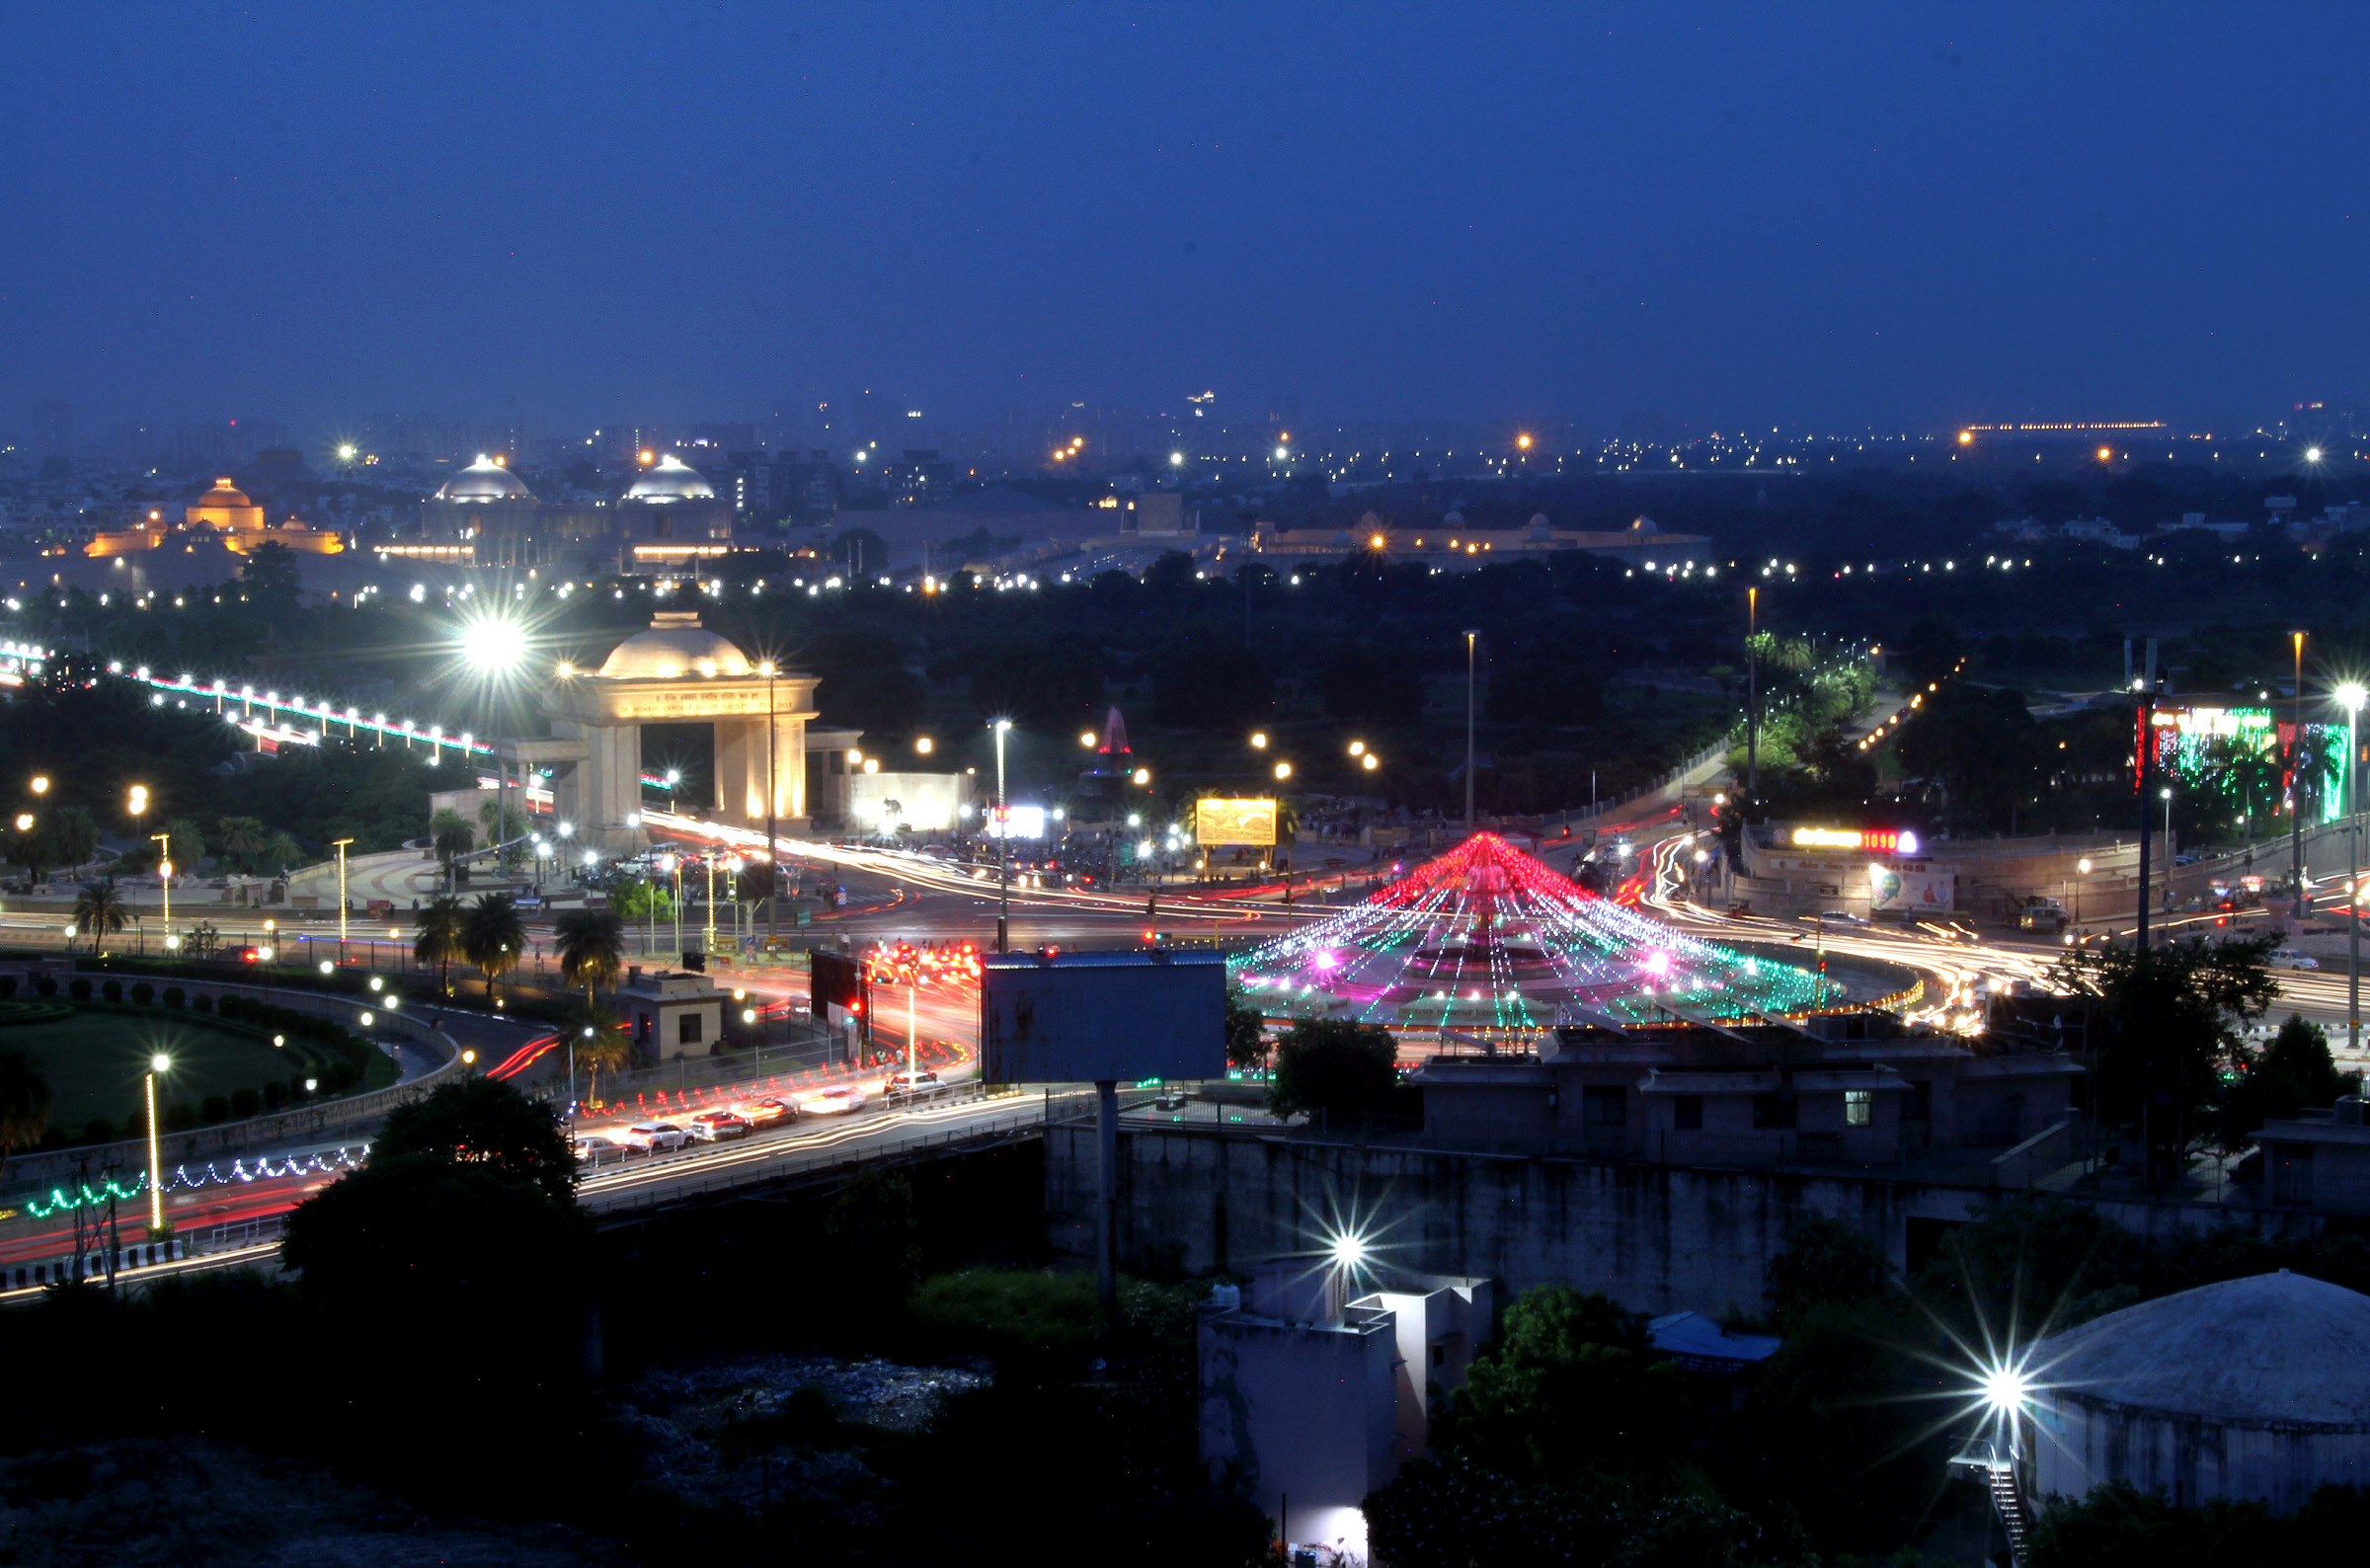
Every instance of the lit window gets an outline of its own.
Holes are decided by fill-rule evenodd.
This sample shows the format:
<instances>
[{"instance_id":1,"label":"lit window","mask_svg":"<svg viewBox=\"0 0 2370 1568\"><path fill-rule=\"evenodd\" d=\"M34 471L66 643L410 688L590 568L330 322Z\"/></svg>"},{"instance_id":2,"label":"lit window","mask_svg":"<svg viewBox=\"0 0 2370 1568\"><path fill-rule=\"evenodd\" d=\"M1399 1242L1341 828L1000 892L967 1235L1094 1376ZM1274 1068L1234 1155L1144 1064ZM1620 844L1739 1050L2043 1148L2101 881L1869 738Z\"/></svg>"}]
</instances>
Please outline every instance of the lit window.
<instances>
[{"instance_id":1,"label":"lit window","mask_svg":"<svg viewBox=\"0 0 2370 1568\"><path fill-rule=\"evenodd\" d=\"M1857 1128L1869 1127L1872 1123L1872 1090L1846 1090L1845 1095L1846 1126Z\"/></svg>"}]
</instances>

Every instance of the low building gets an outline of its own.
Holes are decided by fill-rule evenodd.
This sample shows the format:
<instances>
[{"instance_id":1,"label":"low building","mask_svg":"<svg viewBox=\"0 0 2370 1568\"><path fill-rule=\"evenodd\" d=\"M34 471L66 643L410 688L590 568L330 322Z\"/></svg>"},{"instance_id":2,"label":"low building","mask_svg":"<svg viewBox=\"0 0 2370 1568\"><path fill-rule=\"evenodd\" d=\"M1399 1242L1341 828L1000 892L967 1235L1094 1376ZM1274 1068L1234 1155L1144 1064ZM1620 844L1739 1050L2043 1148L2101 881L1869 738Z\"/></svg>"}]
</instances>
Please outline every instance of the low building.
<instances>
[{"instance_id":1,"label":"low building","mask_svg":"<svg viewBox=\"0 0 2370 1568\"><path fill-rule=\"evenodd\" d=\"M2264 1500L2274 1512L2293 1513L2323 1484L2370 1486L2370 1296L2282 1269L2276 1274L2227 1281L2133 1305L2043 1340L2032 1349L2030 1414L2017 1420L2016 1466L2039 1498L2080 1498L2100 1483L2119 1481L2186 1507L2217 1499Z\"/></svg>"},{"instance_id":2,"label":"low building","mask_svg":"<svg viewBox=\"0 0 2370 1568\"><path fill-rule=\"evenodd\" d=\"M645 971L638 966L628 968L626 982L614 992L614 1005L633 1044L649 1060L664 1060L678 1057L711 1055L721 1049L728 992L700 974L665 970Z\"/></svg>"},{"instance_id":3,"label":"low building","mask_svg":"<svg viewBox=\"0 0 2370 1568\"><path fill-rule=\"evenodd\" d=\"M1995 1185L2018 1187L2074 1157L2078 1064L2060 1051L1994 1051L1957 1036L1904 1031L1885 1015L1850 1015L1790 1024L1562 1028L1553 1032L1536 1055L1434 1056L1411 1080L1423 1088L1426 1140L1446 1146L1495 1152L1583 1155L1700 1167L1884 1167L1945 1154ZM1851 1027L1861 1039L1829 1038Z\"/></svg>"},{"instance_id":4,"label":"low building","mask_svg":"<svg viewBox=\"0 0 2370 1568\"><path fill-rule=\"evenodd\" d=\"M1284 1541L1362 1562L1368 1554L1363 1500L1425 1450L1433 1396L1461 1388L1476 1352L1491 1336L1496 1298L1485 1279L1378 1275L1335 1254L1320 1263L1271 1265L1255 1271L1247 1289L1219 1286L1197 1328L1201 1458L1216 1482L1239 1484L1253 1503L1279 1522Z\"/></svg>"},{"instance_id":5,"label":"low building","mask_svg":"<svg viewBox=\"0 0 2370 1568\"><path fill-rule=\"evenodd\" d=\"M2298 1119L2267 1121L2257 1135L2262 1153L2264 1196L2273 1206L2331 1214L2370 1215L2370 1113L2362 1096L2344 1096L2330 1110L2308 1111Z\"/></svg>"}]
</instances>

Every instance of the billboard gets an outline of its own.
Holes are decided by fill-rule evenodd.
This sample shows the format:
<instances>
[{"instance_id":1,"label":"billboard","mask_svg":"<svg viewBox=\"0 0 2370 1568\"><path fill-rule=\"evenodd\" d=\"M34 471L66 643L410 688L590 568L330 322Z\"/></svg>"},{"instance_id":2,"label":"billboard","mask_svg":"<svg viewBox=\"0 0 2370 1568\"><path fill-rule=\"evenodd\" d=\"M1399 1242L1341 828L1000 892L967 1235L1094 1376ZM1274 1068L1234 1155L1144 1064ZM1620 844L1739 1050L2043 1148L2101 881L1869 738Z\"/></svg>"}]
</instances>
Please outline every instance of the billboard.
<instances>
[{"instance_id":1,"label":"billboard","mask_svg":"<svg viewBox=\"0 0 2370 1568\"><path fill-rule=\"evenodd\" d=\"M902 824L919 831L949 831L956 825L964 776L956 773L891 772L872 774L852 773L847 778L847 813L850 819L866 827L889 831ZM751 810L752 817L761 813L761 792L757 810Z\"/></svg>"},{"instance_id":2,"label":"billboard","mask_svg":"<svg viewBox=\"0 0 2370 1568\"><path fill-rule=\"evenodd\" d=\"M1271 847L1277 844L1277 802L1271 799L1239 799L1208 798L1197 801L1194 837L1200 845L1243 845Z\"/></svg>"},{"instance_id":3,"label":"billboard","mask_svg":"<svg viewBox=\"0 0 2370 1568\"><path fill-rule=\"evenodd\" d=\"M1904 871L1873 863L1869 869L1870 899L1871 911L1896 910L1928 914L1950 912L1954 907L1955 873L1947 871Z\"/></svg>"},{"instance_id":4,"label":"billboard","mask_svg":"<svg viewBox=\"0 0 2370 1568\"><path fill-rule=\"evenodd\" d=\"M1010 805L1005 810L1005 822L998 823L991 806L983 826L986 837L1041 840L1046 836L1047 819L1046 809L1038 805Z\"/></svg>"},{"instance_id":5,"label":"billboard","mask_svg":"<svg viewBox=\"0 0 2370 1568\"><path fill-rule=\"evenodd\" d=\"M1050 951L989 956L982 969L982 1077L991 1084L1217 1078L1225 1075L1225 964L1221 954L1146 952L1060 954Z\"/></svg>"}]
</instances>

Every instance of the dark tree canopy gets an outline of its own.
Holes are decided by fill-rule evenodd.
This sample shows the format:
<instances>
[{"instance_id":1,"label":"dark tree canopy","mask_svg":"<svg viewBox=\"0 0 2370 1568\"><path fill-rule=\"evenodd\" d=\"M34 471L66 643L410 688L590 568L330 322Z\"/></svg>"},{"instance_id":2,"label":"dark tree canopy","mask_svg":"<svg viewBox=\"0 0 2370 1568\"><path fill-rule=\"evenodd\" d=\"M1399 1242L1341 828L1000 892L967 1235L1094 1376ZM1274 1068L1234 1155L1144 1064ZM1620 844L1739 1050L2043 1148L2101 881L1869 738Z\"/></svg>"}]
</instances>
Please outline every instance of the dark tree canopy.
<instances>
[{"instance_id":1,"label":"dark tree canopy","mask_svg":"<svg viewBox=\"0 0 2370 1568\"><path fill-rule=\"evenodd\" d=\"M450 1162L483 1166L503 1176L532 1184L553 1202L572 1202L576 1176L573 1154L550 1107L528 1099L508 1084L482 1075L443 1085L424 1099L395 1109L371 1147L372 1162L422 1154Z\"/></svg>"},{"instance_id":2,"label":"dark tree canopy","mask_svg":"<svg viewBox=\"0 0 2370 1568\"><path fill-rule=\"evenodd\" d=\"M1303 1020L1295 1023L1279 1044L1269 1095L1270 1109L1280 1116L1309 1111L1349 1114L1396 1112L1404 1105L1404 1091L1395 1071L1395 1041L1386 1029L1345 1020Z\"/></svg>"}]
</instances>

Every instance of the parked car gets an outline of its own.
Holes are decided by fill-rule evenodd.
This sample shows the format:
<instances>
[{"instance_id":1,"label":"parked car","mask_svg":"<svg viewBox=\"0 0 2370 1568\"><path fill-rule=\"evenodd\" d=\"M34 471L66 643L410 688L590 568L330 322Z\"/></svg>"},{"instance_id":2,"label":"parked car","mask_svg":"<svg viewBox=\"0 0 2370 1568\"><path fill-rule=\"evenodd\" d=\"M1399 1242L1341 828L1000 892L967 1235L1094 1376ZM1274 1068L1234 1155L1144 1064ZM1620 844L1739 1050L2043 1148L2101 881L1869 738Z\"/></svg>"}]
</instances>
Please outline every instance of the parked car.
<instances>
[{"instance_id":1,"label":"parked car","mask_svg":"<svg viewBox=\"0 0 2370 1568\"><path fill-rule=\"evenodd\" d=\"M690 1119L687 1131L692 1139L711 1142L746 1137L754 1130L749 1121L730 1111L710 1111L701 1113Z\"/></svg>"},{"instance_id":2,"label":"parked car","mask_svg":"<svg viewBox=\"0 0 2370 1568\"><path fill-rule=\"evenodd\" d=\"M689 1135L678 1125L667 1123L645 1123L630 1126L622 1136L622 1139L629 1147L641 1152L653 1153L679 1150L688 1139Z\"/></svg>"},{"instance_id":3,"label":"parked car","mask_svg":"<svg viewBox=\"0 0 2370 1568\"><path fill-rule=\"evenodd\" d=\"M822 1090L802 1098L799 1105L801 1112L807 1114L839 1114L850 1113L862 1108L866 1102L864 1090L858 1085L846 1085Z\"/></svg>"},{"instance_id":4,"label":"parked car","mask_svg":"<svg viewBox=\"0 0 2370 1568\"><path fill-rule=\"evenodd\" d=\"M574 1155L577 1163L595 1167L623 1160L630 1151L626 1145L615 1138L601 1135L586 1135L574 1140Z\"/></svg>"},{"instance_id":5,"label":"parked car","mask_svg":"<svg viewBox=\"0 0 2370 1568\"><path fill-rule=\"evenodd\" d=\"M2017 912L2015 923L2018 930L2062 932L2072 921L2062 902L2055 898L2037 897L2027 898Z\"/></svg>"},{"instance_id":6,"label":"parked car","mask_svg":"<svg viewBox=\"0 0 2370 1568\"><path fill-rule=\"evenodd\" d=\"M778 1098L769 1098L738 1104L732 1110L755 1129L770 1127L795 1120L798 1114L797 1106Z\"/></svg>"},{"instance_id":7,"label":"parked car","mask_svg":"<svg viewBox=\"0 0 2370 1568\"><path fill-rule=\"evenodd\" d=\"M2271 968L2295 971L2317 971L2322 967L2315 957L2291 948L2280 948L2269 954L2268 962Z\"/></svg>"}]
</instances>

